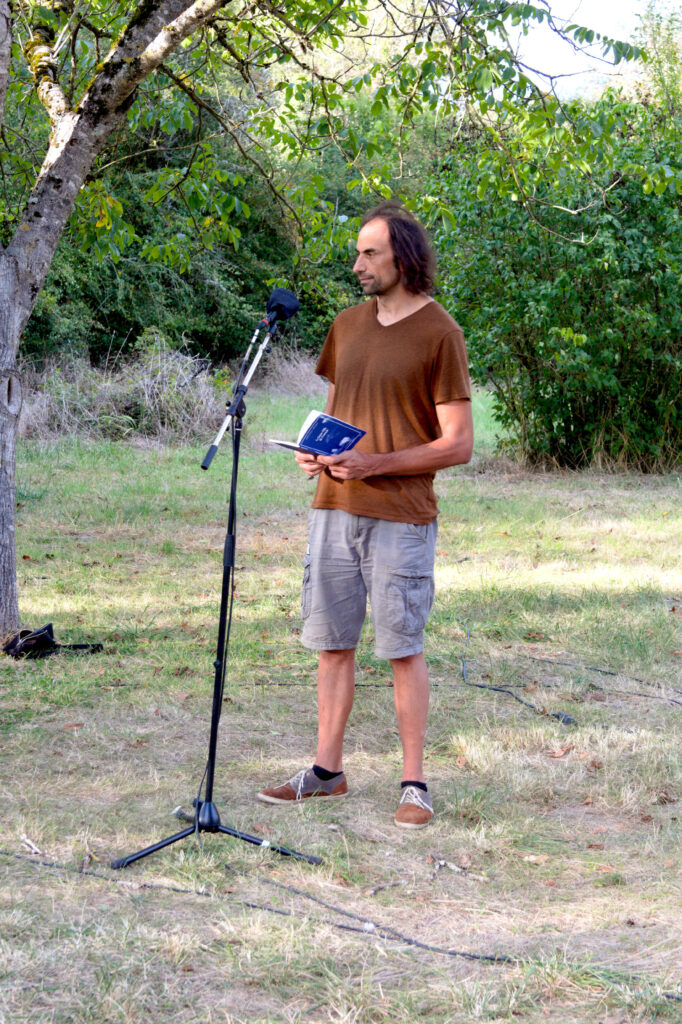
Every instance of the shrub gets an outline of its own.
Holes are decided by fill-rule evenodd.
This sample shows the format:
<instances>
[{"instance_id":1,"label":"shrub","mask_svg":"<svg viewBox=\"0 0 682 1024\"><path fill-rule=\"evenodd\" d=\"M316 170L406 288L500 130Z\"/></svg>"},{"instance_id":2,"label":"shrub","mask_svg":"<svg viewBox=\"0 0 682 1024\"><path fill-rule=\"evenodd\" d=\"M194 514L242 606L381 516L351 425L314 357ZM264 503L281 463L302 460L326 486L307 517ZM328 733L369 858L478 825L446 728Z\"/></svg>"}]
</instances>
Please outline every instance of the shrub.
<instances>
[{"instance_id":1,"label":"shrub","mask_svg":"<svg viewBox=\"0 0 682 1024\"><path fill-rule=\"evenodd\" d=\"M54 436L74 434L99 438L122 439L134 433L162 439L204 437L209 430L219 425L224 415L223 397L211 374L209 361L171 348L162 338L149 331L144 334L135 359L110 369L96 369L83 357L71 357L58 366L51 361L41 373L24 366L26 394L19 432L24 436Z\"/></svg>"},{"instance_id":2,"label":"shrub","mask_svg":"<svg viewBox=\"0 0 682 1024\"><path fill-rule=\"evenodd\" d=\"M550 206L558 197L547 193L542 228L531 222L522 204L503 198L478 203L460 166L449 182L450 202L457 218L457 233L439 237L445 295L466 333L474 378L494 390L497 416L525 459L576 468L596 463L658 471L675 465L682 450L682 235L680 228L682 201L675 186L643 189L636 165L653 159L675 161L674 140L654 108L632 106L628 112L632 132L618 142L619 169L603 202L588 207L578 220L566 210ZM578 224L589 244L570 241ZM570 198L575 208L584 204L577 187ZM602 104L619 104L618 97L606 96Z\"/></svg>"},{"instance_id":3,"label":"shrub","mask_svg":"<svg viewBox=\"0 0 682 1024\"><path fill-rule=\"evenodd\" d=\"M264 363L262 379L256 385L262 390L292 396L316 396L325 391L326 386L323 380L315 374L316 359L310 352L288 345L275 345Z\"/></svg>"}]
</instances>

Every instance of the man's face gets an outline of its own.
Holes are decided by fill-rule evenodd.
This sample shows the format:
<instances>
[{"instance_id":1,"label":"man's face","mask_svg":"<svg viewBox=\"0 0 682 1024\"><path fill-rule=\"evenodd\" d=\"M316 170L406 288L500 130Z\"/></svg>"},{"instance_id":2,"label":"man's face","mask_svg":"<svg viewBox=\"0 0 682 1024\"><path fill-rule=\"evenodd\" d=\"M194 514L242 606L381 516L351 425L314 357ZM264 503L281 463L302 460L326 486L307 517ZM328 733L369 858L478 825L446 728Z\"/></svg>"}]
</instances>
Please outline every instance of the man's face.
<instances>
[{"instance_id":1,"label":"man's face","mask_svg":"<svg viewBox=\"0 0 682 1024\"><path fill-rule=\"evenodd\" d=\"M396 266L387 222L381 218L375 218L362 227L358 236L356 250L358 254L353 269L365 294L370 295L384 296L398 286L401 280L400 270Z\"/></svg>"}]
</instances>

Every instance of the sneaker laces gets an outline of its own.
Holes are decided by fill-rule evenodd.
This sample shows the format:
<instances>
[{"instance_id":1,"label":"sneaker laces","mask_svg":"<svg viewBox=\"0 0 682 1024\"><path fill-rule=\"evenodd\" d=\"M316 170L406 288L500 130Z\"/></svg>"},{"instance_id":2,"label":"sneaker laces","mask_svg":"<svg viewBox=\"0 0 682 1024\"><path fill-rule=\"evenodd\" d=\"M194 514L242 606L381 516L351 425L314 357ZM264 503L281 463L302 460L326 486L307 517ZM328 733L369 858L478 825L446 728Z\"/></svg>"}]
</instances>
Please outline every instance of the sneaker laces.
<instances>
[{"instance_id":1,"label":"sneaker laces","mask_svg":"<svg viewBox=\"0 0 682 1024\"><path fill-rule=\"evenodd\" d=\"M414 786L404 787L400 802L400 807L405 803L411 803L425 810L433 812L429 794Z\"/></svg>"},{"instance_id":2,"label":"sneaker laces","mask_svg":"<svg viewBox=\"0 0 682 1024\"><path fill-rule=\"evenodd\" d=\"M296 799L302 799L304 784L307 775L310 769L301 769L289 782L289 784L296 793Z\"/></svg>"}]
</instances>

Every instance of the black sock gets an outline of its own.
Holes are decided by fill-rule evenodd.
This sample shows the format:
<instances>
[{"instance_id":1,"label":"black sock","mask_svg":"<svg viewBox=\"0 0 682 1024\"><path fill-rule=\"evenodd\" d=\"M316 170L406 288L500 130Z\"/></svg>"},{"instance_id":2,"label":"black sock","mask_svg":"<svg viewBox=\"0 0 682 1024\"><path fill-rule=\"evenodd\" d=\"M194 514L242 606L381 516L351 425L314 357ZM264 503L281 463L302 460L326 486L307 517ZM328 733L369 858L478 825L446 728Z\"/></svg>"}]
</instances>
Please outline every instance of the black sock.
<instances>
[{"instance_id":1,"label":"black sock","mask_svg":"<svg viewBox=\"0 0 682 1024\"><path fill-rule=\"evenodd\" d=\"M337 776L341 774L341 772L332 772L314 763L313 768L314 773L321 781L328 781Z\"/></svg>"},{"instance_id":2,"label":"black sock","mask_svg":"<svg viewBox=\"0 0 682 1024\"><path fill-rule=\"evenodd\" d=\"M405 788L409 786L413 786L425 792L429 792L426 784L422 782L416 781L412 781L406 780L401 783L401 788Z\"/></svg>"}]
</instances>

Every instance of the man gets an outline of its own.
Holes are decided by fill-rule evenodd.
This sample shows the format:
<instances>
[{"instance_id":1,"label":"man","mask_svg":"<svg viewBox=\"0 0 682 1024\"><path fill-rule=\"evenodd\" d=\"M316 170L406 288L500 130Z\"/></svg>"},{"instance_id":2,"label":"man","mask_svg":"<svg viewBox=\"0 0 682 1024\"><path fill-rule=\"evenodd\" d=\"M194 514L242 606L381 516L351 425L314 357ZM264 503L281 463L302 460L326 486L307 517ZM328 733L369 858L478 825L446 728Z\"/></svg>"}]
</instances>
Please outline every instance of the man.
<instances>
[{"instance_id":1,"label":"man","mask_svg":"<svg viewBox=\"0 0 682 1024\"><path fill-rule=\"evenodd\" d=\"M428 675L423 652L423 632L433 599L433 569L438 511L432 483L436 470L470 461L473 433L466 351L460 327L431 296L436 262L423 227L397 203L387 201L366 215L358 236L354 271L368 300L338 315L326 340L316 370L330 385L326 411L367 431L357 448L332 458L297 453L296 460L308 477L318 479L310 519L302 602L304 646L318 650L318 747L314 767L300 772L284 785L269 787L257 795L264 802L288 805L313 796L343 796L349 791L342 766L342 741L353 701L355 652L365 618L367 594L370 600L377 656L391 660L395 705L403 755L402 792L394 823L405 828L423 828L434 815L423 770L423 752L429 695Z\"/></svg>"}]
</instances>

